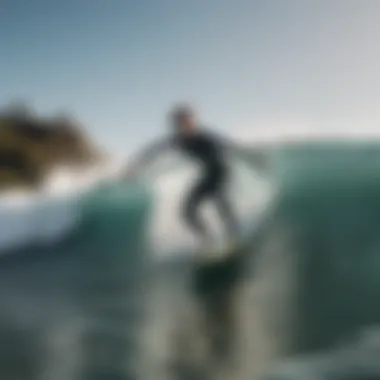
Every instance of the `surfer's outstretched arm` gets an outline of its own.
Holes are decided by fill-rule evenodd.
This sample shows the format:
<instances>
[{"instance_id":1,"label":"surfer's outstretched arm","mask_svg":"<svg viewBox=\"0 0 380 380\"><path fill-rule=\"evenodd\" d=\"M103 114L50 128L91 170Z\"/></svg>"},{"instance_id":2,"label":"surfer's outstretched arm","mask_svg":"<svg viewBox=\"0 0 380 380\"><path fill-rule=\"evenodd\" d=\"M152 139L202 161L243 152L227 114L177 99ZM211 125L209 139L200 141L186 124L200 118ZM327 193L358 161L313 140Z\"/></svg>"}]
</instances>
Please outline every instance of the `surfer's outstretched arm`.
<instances>
[{"instance_id":1,"label":"surfer's outstretched arm","mask_svg":"<svg viewBox=\"0 0 380 380\"><path fill-rule=\"evenodd\" d=\"M129 172L133 172L134 175L142 171L160 156L160 155L173 148L173 141L169 138L156 141L150 144L140 151L131 162L129 166Z\"/></svg>"},{"instance_id":2,"label":"surfer's outstretched arm","mask_svg":"<svg viewBox=\"0 0 380 380\"><path fill-rule=\"evenodd\" d=\"M269 158L267 154L262 150L253 148L248 150L243 148L241 145L231 139L227 138L228 137L218 135L217 137L220 143L226 151L231 154L231 156L238 158L238 159L254 169L262 173L266 173L269 168Z\"/></svg>"}]
</instances>

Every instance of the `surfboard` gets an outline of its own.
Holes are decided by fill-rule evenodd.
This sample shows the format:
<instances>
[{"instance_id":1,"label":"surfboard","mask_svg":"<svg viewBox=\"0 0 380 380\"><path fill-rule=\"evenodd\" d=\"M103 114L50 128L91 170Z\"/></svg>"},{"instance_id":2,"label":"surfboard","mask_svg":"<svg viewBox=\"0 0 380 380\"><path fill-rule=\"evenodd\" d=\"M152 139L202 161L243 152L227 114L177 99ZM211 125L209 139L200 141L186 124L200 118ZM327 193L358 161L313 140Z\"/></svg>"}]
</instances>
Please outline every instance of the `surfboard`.
<instances>
[{"instance_id":1,"label":"surfboard","mask_svg":"<svg viewBox=\"0 0 380 380\"><path fill-rule=\"evenodd\" d=\"M200 254L194 262L193 279L192 289L199 296L204 297L207 293L207 297L216 292L222 292L233 286L241 277L244 269L245 245L241 242L240 244L233 247L221 246L215 247L211 250L200 250Z\"/></svg>"},{"instance_id":2,"label":"surfboard","mask_svg":"<svg viewBox=\"0 0 380 380\"><path fill-rule=\"evenodd\" d=\"M179 373L185 369L189 372L199 371L194 378L210 379L210 372L224 371L233 358L233 352L236 336L237 322L234 317L235 307L236 291L246 267L246 255L248 243L240 242L234 247L226 245L219 241L208 249L198 249L198 255L194 261L189 280L189 297L188 302L184 308L186 317L191 319L185 321L185 317L179 317L179 330L184 335L173 344L177 347L175 357L173 371ZM183 351L177 346L178 342L187 348Z\"/></svg>"},{"instance_id":3,"label":"surfboard","mask_svg":"<svg viewBox=\"0 0 380 380\"><path fill-rule=\"evenodd\" d=\"M195 260L200 264L204 264L217 262L228 259L229 257L234 255L238 253L243 249L245 245L243 241L239 241L235 244L233 246L229 245L222 241L215 241L211 246L207 247L200 247L195 253Z\"/></svg>"}]
</instances>

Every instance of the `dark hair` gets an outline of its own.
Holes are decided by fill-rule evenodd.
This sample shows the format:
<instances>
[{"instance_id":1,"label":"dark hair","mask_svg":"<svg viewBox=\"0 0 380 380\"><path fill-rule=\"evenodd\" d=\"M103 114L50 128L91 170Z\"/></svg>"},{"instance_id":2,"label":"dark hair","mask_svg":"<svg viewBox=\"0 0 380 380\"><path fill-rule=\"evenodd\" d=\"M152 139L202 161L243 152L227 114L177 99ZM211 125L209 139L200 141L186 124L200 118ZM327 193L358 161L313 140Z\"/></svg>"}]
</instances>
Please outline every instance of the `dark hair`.
<instances>
[{"instance_id":1,"label":"dark hair","mask_svg":"<svg viewBox=\"0 0 380 380\"><path fill-rule=\"evenodd\" d=\"M188 105L180 105L173 108L170 114L170 119L173 121L178 121L186 117L189 117L194 115L194 111L192 107Z\"/></svg>"}]
</instances>

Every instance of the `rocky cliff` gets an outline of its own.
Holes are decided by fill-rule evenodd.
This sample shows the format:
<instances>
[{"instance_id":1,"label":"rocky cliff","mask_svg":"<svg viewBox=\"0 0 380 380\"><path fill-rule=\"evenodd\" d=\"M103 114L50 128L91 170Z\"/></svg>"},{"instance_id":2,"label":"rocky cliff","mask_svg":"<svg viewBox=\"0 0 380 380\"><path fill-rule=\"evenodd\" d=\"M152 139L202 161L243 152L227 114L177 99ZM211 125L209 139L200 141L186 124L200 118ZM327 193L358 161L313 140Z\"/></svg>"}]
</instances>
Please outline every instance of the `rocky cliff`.
<instances>
[{"instance_id":1,"label":"rocky cliff","mask_svg":"<svg viewBox=\"0 0 380 380\"><path fill-rule=\"evenodd\" d=\"M103 159L103 154L95 145L84 130L73 120L65 116L46 118L21 112L0 111L0 189L18 186L34 187L39 185L54 167L61 165L86 166Z\"/></svg>"}]
</instances>

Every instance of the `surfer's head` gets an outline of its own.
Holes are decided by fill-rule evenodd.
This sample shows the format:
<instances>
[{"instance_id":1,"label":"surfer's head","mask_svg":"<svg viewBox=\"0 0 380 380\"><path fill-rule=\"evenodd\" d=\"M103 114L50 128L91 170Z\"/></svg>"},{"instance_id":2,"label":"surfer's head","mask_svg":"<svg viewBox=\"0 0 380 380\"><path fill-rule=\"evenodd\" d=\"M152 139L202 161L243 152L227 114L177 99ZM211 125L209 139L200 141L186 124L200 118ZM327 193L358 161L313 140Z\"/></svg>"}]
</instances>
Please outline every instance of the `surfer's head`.
<instances>
[{"instance_id":1,"label":"surfer's head","mask_svg":"<svg viewBox=\"0 0 380 380\"><path fill-rule=\"evenodd\" d=\"M170 114L170 123L174 130L174 132L179 134L183 136L190 136L196 133L197 129L197 119L195 110L191 106L187 105L182 105L174 107Z\"/></svg>"}]
</instances>

